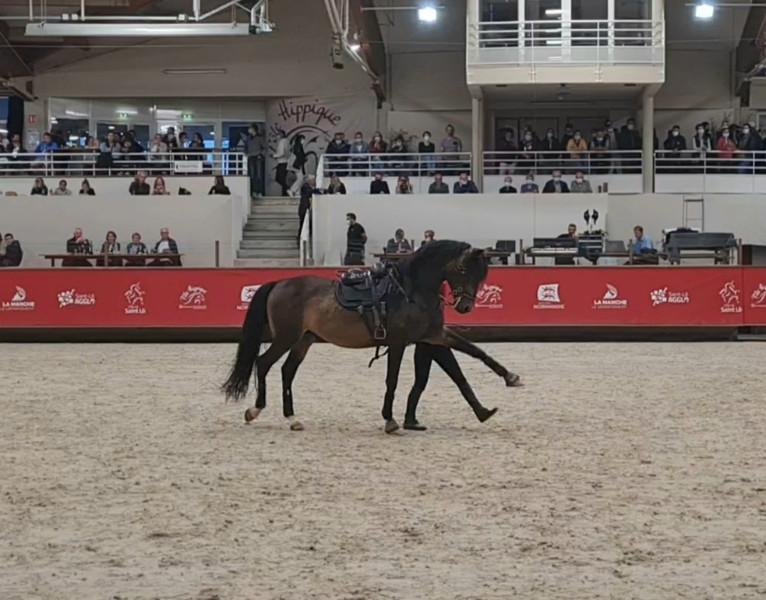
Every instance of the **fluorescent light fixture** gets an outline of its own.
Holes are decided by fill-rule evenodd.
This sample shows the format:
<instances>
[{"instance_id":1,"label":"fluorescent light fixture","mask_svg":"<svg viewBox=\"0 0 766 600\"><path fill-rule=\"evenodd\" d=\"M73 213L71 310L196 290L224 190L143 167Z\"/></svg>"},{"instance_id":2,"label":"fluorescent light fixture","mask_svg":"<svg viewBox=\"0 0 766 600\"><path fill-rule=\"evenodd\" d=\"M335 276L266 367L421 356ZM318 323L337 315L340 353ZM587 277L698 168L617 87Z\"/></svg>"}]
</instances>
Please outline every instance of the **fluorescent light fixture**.
<instances>
[{"instance_id":1,"label":"fluorescent light fixture","mask_svg":"<svg viewBox=\"0 0 766 600\"><path fill-rule=\"evenodd\" d=\"M560 39L549 39L551 40L546 40L546 45L553 46L561 46L562 44L562 40Z\"/></svg>"},{"instance_id":2,"label":"fluorescent light fixture","mask_svg":"<svg viewBox=\"0 0 766 600\"><path fill-rule=\"evenodd\" d=\"M25 30L25 36L40 37L65 37L69 36L86 37L201 37L216 36L220 37L233 36L245 36L250 35L248 24L244 23L98 23L67 22L28 23Z\"/></svg>"},{"instance_id":3,"label":"fluorescent light fixture","mask_svg":"<svg viewBox=\"0 0 766 600\"><path fill-rule=\"evenodd\" d=\"M713 18L715 10L715 7L712 0L700 0L695 6L695 18L705 20L709 20Z\"/></svg>"},{"instance_id":4,"label":"fluorescent light fixture","mask_svg":"<svg viewBox=\"0 0 766 600\"><path fill-rule=\"evenodd\" d=\"M172 68L168 69L164 69L163 73L167 75L205 75L226 74L227 70L224 68Z\"/></svg>"},{"instance_id":5,"label":"fluorescent light fixture","mask_svg":"<svg viewBox=\"0 0 766 600\"><path fill-rule=\"evenodd\" d=\"M432 23L436 22L438 15L436 8L430 5L418 8L418 17L419 21L426 23Z\"/></svg>"},{"instance_id":6,"label":"fluorescent light fixture","mask_svg":"<svg viewBox=\"0 0 766 600\"><path fill-rule=\"evenodd\" d=\"M548 16L559 16L563 13L562 9L558 8L550 8L545 10L545 15Z\"/></svg>"},{"instance_id":7,"label":"fluorescent light fixture","mask_svg":"<svg viewBox=\"0 0 766 600\"><path fill-rule=\"evenodd\" d=\"M361 46L359 43L355 42L349 45L349 49L354 52L358 52L361 48Z\"/></svg>"}]
</instances>

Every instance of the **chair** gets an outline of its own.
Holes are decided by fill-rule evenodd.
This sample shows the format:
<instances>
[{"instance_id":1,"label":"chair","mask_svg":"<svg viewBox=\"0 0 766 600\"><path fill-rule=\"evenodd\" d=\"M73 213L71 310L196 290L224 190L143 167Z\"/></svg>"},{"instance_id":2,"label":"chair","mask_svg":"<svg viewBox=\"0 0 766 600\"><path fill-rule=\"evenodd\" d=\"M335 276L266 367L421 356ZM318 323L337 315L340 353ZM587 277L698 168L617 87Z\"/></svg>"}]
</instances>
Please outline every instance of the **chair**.
<instances>
[{"instance_id":1,"label":"chair","mask_svg":"<svg viewBox=\"0 0 766 600\"><path fill-rule=\"evenodd\" d=\"M505 265L509 265L509 258L516 253L516 240L497 240L495 246L495 251L504 253L508 253L508 256L499 256L498 259L501 264Z\"/></svg>"}]
</instances>

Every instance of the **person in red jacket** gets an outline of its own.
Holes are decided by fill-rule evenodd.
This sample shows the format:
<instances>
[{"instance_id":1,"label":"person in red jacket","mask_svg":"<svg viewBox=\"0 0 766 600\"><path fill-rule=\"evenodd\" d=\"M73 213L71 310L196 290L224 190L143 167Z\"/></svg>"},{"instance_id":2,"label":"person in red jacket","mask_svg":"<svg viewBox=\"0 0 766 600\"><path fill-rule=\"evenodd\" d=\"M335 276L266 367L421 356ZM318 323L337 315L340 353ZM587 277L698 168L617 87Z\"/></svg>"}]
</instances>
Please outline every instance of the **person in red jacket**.
<instances>
[{"instance_id":1,"label":"person in red jacket","mask_svg":"<svg viewBox=\"0 0 766 600\"><path fill-rule=\"evenodd\" d=\"M728 128L724 128L716 144L716 150L718 151L720 171L724 173L732 173L736 172L736 164L733 160L737 147L735 142L731 137L730 132Z\"/></svg>"}]
</instances>

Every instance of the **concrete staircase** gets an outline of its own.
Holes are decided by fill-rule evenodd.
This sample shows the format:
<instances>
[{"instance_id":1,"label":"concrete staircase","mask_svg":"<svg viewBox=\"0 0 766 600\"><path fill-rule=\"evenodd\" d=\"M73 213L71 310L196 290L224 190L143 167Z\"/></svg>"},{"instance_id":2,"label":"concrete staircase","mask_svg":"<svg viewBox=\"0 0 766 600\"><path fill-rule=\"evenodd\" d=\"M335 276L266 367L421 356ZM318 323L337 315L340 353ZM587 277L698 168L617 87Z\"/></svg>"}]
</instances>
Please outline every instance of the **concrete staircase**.
<instances>
[{"instance_id":1,"label":"concrete staircase","mask_svg":"<svg viewBox=\"0 0 766 600\"><path fill-rule=\"evenodd\" d=\"M299 266L298 223L298 199L289 197L263 197L252 200L250 215L243 231L243 238L235 262L236 267L264 267Z\"/></svg>"}]
</instances>

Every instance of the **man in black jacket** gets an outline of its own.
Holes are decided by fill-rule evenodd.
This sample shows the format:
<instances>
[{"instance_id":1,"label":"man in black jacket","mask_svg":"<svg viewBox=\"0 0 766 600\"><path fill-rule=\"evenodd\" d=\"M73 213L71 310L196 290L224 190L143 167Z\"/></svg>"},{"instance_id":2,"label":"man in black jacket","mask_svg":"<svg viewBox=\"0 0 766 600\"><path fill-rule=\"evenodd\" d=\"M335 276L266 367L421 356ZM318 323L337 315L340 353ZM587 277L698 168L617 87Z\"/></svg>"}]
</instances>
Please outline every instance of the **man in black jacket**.
<instances>
[{"instance_id":1,"label":"man in black jacket","mask_svg":"<svg viewBox=\"0 0 766 600\"><path fill-rule=\"evenodd\" d=\"M371 181L369 194L390 194L388 183L383 178L381 173L375 173L373 181Z\"/></svg>"},{"instance_id":2,"label":"man in black jacket","mask_svg":"<svg viewBox=\"0 0 766 600\"><path fill-rule=\"evenodd\" d=\"M546 183L543 189L543 193L569 193L570 191L567 183L561 179L561 170L554 170L552 174L552 178Z\"/></svg>"},{"instance_id":3,"label":"man in black jacket","mask_svg":"<svg viewBox=\"0 0 766 600\"><path fill-rule=\"evenodd\" d=\"M348 164L350 159L349 155L351 151L350 144L345 140L345 136L341 131L334 134L334 139L327 145L326 152L328 163L326 166L328 170L334 172L340 176L344 176L348 175Z\"/></svg>"},{"instance_id":4,"label":"man in black jacket","mask_svg":"<svg viewBox=\"0 0 766 600\"><path fill-rule=\"evenodd\" d=\"M624 151L633 151L622 153L619 157L622 163L624 173L639 173L641 168L640 164L641 160L642 140L641 136L636 128L635 120L630 118L622 128L617 136L617 141L619 150Z\"/></svg>"},{"instance_id":5,"label":"man in black jacket","mask_svg":"<svg viewBox=\"0 0 766 600\"><path fill-rule=\"evenodd\" d=\"M146 183L146 175L144 171L139 171L130 185L129 190L129 195L150 195L150 187L148 183Z\"/></svg>"},{"instance_id":6,"label":"man in black jacket","mask_svg":"<svg viewBox=\"0 0 766 600\"><path fill-rule=\"evenodd\" d=\"M443 177L441 173L436 173L434 176L434 181L429 185L428 192L430 194L449 194L449 186L443 182Z\"/></svg>"},{"instance_id":7,"label":"man in black jacket","mask_svg":"<svg viewBox=\"0 0 766 600\"><path fill-rule=\"evenodd\" d=\"M20 265L23 257L23 253L19 241L14 239L14 236L10 233L6 233L4 237L4 246L5 254L0 257L0 266L7 267L12 267Z\"/></svg>"},{"instance_id":8,"label":"man in black jacket","mask_svg":"<svg viewBox=\"0 0 766 600\"><path fill-rule=\"evenodd\" d=\"M160 231L160 239L155 245L152 252L159 255L166 254L179 254L178 246L175 240L169 236L169 228L163 227ZM150 266L182 266L180 257L158 258L151 263Z\"/></svg>"},{"instance_id":9,"label":"man in black jacket","mask_svg":"<svg viewBox=\"0 0 766 600\"><path fill-rule=\"evenodd\" d=\"M346 217L348 225L347 236L347 244L346 253L344 259L344 265L364 265L365 255L365 246L367 239L367 235L363 226L357 222L355 213L347 213Z\"/></svg>"},{"instance_id":10,"label":"man in black jacket","mask_svg":"<svg viewBox=\"0 0 766 600\"><path fill-rule=\"evenodd\" d=\"M321 194L322 190L316 188L316 180L313 175L309 175L304 178L304 182L300 188L299 219L298 240L300 240L300 236L305 218L308 211L311 207L313 194Z\"/></svg>"}]
</instances>

